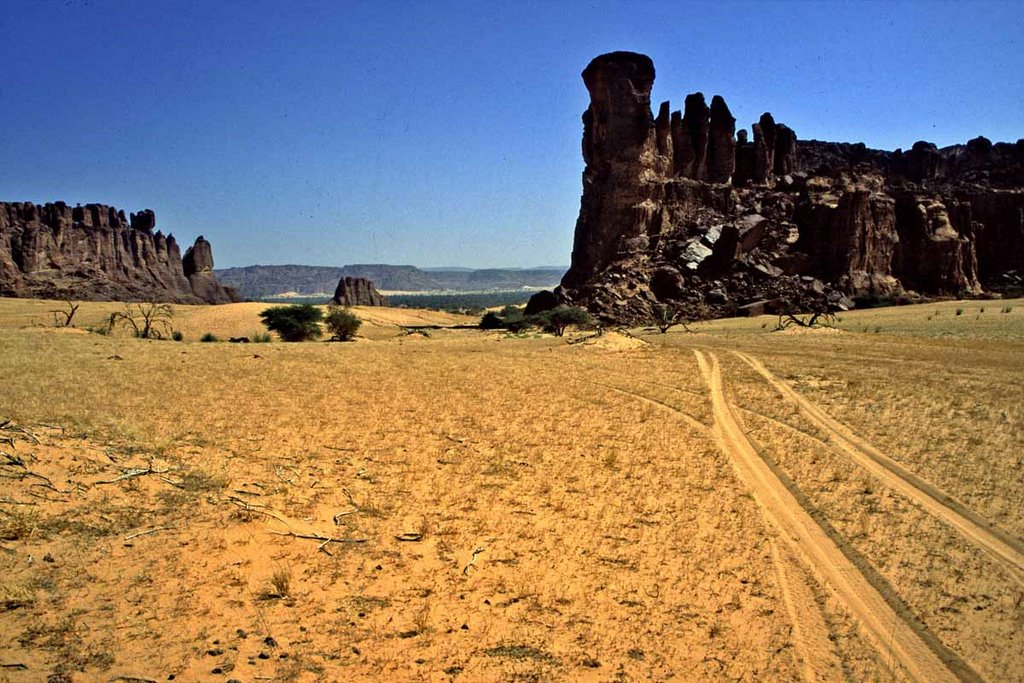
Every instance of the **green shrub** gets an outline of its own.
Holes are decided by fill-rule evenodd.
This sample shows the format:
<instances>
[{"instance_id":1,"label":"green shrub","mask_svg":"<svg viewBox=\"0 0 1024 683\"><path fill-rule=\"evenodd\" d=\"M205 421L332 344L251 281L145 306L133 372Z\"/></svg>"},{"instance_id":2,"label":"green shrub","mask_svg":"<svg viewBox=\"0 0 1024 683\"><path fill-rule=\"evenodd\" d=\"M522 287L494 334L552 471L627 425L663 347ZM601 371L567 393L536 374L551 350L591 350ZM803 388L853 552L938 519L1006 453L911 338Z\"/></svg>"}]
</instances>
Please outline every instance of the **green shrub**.
<instances>
[{"instance_id":1,"label":"green shrub","mask_svg":"<svg viewBox=\"0 0 1024 683\"><path fill-rule=\"evenodd\" d=\"M200 337L200 341L206 343L220 341L212 332L207 332Z\"/></svg>"},{"instance_id":2,"label":"green shrub","mask_svg":"<svg viewBox=\"0 0 1024 683\"><path fill-rule=\"evenodd\" d=\"M479 325L481 329L490 330L505 328L505 322L499 314L494 312L487 312L481 319Z\"/></svg>"},{"instance_id":3,"label":"green shrub","mask_svg":"<svg viewBox=\"0 0 1024 683\"><path fill-rule=\"evenodd\" d=\"M480 324L481 329L506 329L511 332L518 333L530 328L536 324L533 316L525 316L523 309L520 307L512 305L507 305L499 313L489 312L482 317Z\"/></svg>"},{"instance_id":4,"label":"green shrub","mask_svg":"<svg viewBox=\"0 0 1024 683\"><path fill-rule=\"evenodd\" d=\"M285 342L299 342L322 337L322 331L319 324L323 318L323 312L312 304L300 304L288 306L275 306L264 310L259 315L264 325L270 330L278 333Z\"/></svg>"},{"instance_id":5,"label":"green shrub","mask_svg":"<svg viewBox=\"0 0 1024 683\"><path fill-rule=\"evenodd\" d=\"M270 333L266 332L258 331L249 335L250 341L253 343L268 343L272 341L272 337Z\"/></svg>"},{"instance_id":6,"label":"green shrub","mask_svg":"<svg viewBox=\"0 0 1024 683\"><path fill-rule=\"evenodd\" d=\"M346 308L338 306L330 306L325 321L328 329L332 334L331 340L342 341L349 341L355 338L356 334L361 325L361 321L356 315Z\"/></svg>"},{"instance_id":7,"label":"green shrub","mask_svg":"<svg viewBox=\"0 0 1024 683\"><path fill-rule=\"evenodd\" d=\"M553 333L556 337L561 337L569 326L586 327L593 324L593 319L587 311L579 307L561 305L530 317L547 332Z\"/></svg>"}]
</instances>

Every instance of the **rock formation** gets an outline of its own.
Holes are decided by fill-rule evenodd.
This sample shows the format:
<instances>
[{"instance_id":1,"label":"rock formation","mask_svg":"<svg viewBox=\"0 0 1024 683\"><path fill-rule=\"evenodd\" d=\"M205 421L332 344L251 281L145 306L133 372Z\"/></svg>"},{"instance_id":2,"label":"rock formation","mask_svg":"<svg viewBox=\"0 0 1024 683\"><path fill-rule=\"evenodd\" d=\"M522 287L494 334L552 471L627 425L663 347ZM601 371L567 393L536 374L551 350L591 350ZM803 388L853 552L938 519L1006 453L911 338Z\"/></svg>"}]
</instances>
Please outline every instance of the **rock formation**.
<instances>
[{"instance_id":1,"label":"rock formation","mask_svg":"<svg viewBox=\"0 0 1024 683\"><path fill-rule=\"evenodd\" d=\"M993 144L984 138L944 149L918 141L908 152L871 150L860 144L798 141L795 132L765 112L748 132L735 129L735 120L724 99L716 94L709 107L702 92L687 95L682 113L663 102L653 117L649 98L655 75L652 60L637 53L617 52L596 57L581 74L592 101L583 116L583 191L570 268L556 293L560 300L585 305L605 320L633 323L648 319L653 305L664 303L725 315L747 310L816 306L826 302L842 309L858 300L907 296L976 294L1018 278L1024 271L1024 142Z\"/></svg>"},{"instance_id":2,"label":"rock formation","mask_svg":"<svg viewBox=\"0 0 1024 683\"><path fill-rule=\"evenodd\" d=\"M184 274L188 279L193 293L201 299L209 303L231 303L232 297L219 283L213 272L214 265L211 243L201 235L196 240L193 246L188 248L183 258L183 266Z\"/></svg>"},{"instance_id":3,"label":"rock formation","mask_svg":"<svg viewBox=\"0 0 1024 683\"><path fill-rule=\"evenodd\" d=\"M179 247L173 235L164 236L156 227L156 216L150 209L126 216L123 211L99 203L72 207L62 202L44 204L0 202L0 295L4 296L90 300L145 301L183 303L222 303L229 300L211 273L201 274L207 262L212 269L212 254L206 241L201 238L189 252L200 248L205 259L193 273L199 277L191 281L184 267Z\"/></svg>"},{"instance_id":4,"label":"rock formation","mask_svg":"<svg viewBox=\"0 0 1024 683\"><path fill-rule=\"evenodd\" d=\"M387 300L375 287L373 282L365 278L341 277L331 303L338 305L351 306L388 306Z\"/></svg>"}]
</instances>

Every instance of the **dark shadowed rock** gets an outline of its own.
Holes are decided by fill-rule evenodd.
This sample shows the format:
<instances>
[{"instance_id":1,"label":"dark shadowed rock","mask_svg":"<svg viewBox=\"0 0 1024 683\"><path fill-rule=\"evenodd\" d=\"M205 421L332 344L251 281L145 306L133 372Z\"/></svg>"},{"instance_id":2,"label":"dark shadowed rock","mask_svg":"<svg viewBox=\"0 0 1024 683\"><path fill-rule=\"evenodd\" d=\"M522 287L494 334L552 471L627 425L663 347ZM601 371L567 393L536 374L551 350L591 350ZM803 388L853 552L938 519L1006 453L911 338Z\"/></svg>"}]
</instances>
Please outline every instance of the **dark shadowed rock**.
<instances>
[{"instance_id":1,"label":"dark shadowed rock","mask_svg":"<svg viewBox=\"0 0 1024 683\"><path fill-rule=\"evenodd\" d=\"M680 147L682 158L678 160L681 175L687 178L702 180L707 178L707 153L710 125L710 111L706 103L703 93L697 92L689 95L685 98L684 111L681 123L681 133L683 137Z\"/></svg>"},{"instance_id":2,"label":"dark shadowed rock","mask_svg":"<svg viewBox=\"0 0 1024 683\"><path fill-rule=\"evenodd\" d=\"M1013 283L1024 268L1024 142L994 143L983 137L942 149L921 141L906 153L868 149L864 144L798 140L794 131L765 113L753 127L753 141L739 130L723 98L715 95L709 108L700 92L687 96L682 113L663 102L655 119L648 108L654 70L648 59L632 53L613 53L596 59L583 74L592 100L584 118L584 158L586 165L571 268L562 281L559 298L586 306L605 322L647 322L654 303L669 301L680 310L714 315L827 306L852 306L852 300L901 295L905 286L926 294L978 293L982 283Z\"/></svg>"},{"instance_id":3,"label":"dark shadowed rock","mask_svg":"<svg viewBox=\"0 0 1024 683\"><path fill-rule=\"evenodd\" d=\"M344 277L339 280L332 302L337 305L350 306L387 306L389 301L377 290L372 281L362 278Z\"/></svg>"},{"instance_id":4,"label":"dark shadowed rock","mask_svg":"<svg viewBox=\"0 0 1024 683\"><path fill-rule=\"evenodd\" d=\"M529 299L524 310L526 315L532 315L553 309L558 306L561 302L558 296L553 292L549 290L541 290L532 295Z\"/></svg>"},{"instance_id":5,"label":"dark shadowed rock","mask_svg":"<svg viewBox=\"0 0 1024 683\"><path fill-rule=\"evenodd\" d=\"M582 76L591 97L591 103L584 115L583 154L586 165L583 183L591 189L585 196L574 239L572 264L562 283L580 283L595 269L603 267L619 248L622 240L638 236L635 220L636 207L642 200L641 175L656 164L656 140L654 122L650 107L650 93L654 78L654 65L648 57L631 52L616 52L597 57L584 70Z\"/></svg>"},{"instance_id":6,"label":"dark shadowed rock","mask_svg":"<svg viewBox=\"0 0 1024 683\"><path fill-rule=\"evenodd\" d=\"M721 95L715 95L712 99L710 110L710 121L707 158L708 178L711 182L722 183L731 183L735 167L735 120Z\"/></svg>"}]
</instances>

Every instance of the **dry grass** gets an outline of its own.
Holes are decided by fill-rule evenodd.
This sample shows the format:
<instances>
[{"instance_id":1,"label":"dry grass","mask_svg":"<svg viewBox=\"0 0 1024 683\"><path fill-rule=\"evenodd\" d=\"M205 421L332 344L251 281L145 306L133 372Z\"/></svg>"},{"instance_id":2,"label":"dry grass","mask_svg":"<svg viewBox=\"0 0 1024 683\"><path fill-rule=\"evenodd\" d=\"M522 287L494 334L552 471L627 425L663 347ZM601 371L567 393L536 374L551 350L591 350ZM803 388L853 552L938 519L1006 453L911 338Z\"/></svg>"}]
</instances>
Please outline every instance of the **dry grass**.
<instances>
[{"instance_id":1,"label":"dry grass","mask_svg":"<svg viewBox=\"0 0 1024 683\"><path fill-rule=\"evenodd\" d=\"M1024 381L1024 304L986 302L984 326L960 327L979 303L844 314L839 333L777 334L761 327L769 318L703 324L695 335L677 331L573 345L546 336L522 339L470 330L404 338L393 325L461 320L444 314L392 310L360 311L368 339L354 344L211 344L152 341L26 327L49 303L0 299L0 415L31 427L42 443L16 440L17 453L60 492L17 479L0 478L0 497L33 505L0 504L6 551L0 557L13 607L0 615L0 661L30 665L21 680L39 680L68 660L88 678L127 676L183 680L267 676L296 680L451 678L462 680L793 679L800 676L768 542L774 533L704 428L713 424L707 394L690 350L694 346L744 349L893 458L944 488L1018 538L1024 535L1020 390ZM732 401L757 413L740 413L759 446L798 484L810 503L892 587L928 628L986 678L1018 681L1024 668L1019 639L1024 623L1021 598L987 557L825 446L792 430L815 431L746 366L722 353ZM867 680L900 678L829 590L811 582L848 677ZM208 330L223 338L255 332L261 303L176 309L176 326L192 341ZM108 304L83 304L77 324L104 319ZM147 467L154 473L99 484Z\"/></svg>"}]
</instances>

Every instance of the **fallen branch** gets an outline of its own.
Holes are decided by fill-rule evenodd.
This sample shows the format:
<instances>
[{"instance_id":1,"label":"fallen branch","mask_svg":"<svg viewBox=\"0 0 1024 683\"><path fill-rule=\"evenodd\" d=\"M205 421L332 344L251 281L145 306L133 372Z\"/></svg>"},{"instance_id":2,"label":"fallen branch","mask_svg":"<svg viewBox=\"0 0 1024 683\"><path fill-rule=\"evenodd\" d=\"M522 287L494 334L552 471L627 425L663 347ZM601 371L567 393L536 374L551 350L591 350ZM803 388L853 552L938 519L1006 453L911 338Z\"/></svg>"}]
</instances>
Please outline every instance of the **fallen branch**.
<instances>
[{"instance_id":1,"label":"fallen branch","mask_svg":"<svg viewBox=\"0 0 1024 683\"><path fill-rule=\"evenodd\" d=\"M110 484L152 474L164 474L170 471L169 469L157 470L151 465L145 469L132 468L125 470L123 474L111 480L104 480L95 482L95 484Z\"/></svg>"},{"instance_id":2,"label":"fallen branch","mask_svg":"<svg viewBox=\"0 0 1024 683\"><path fill-rule=\"evenodd\" d=\"M282 523L291 529L291 522L265 506L260 506L252 504L248 501L242 499L235 496L228 496L228 501L247 512L257 513L274 519Z\"/></svg>"},{"instance_id":3,"label":"fallen branch","mask_svg":"<svg viewBox=\"0 0 1024 683\"><path fill-rule=\"evenodd\" d=\"M20 501L13 499L8 496L0 500L0 504L23 505L33 506L38 504L33 502L26 502Z\"/></svg>"},{"instance_id":4,"label":"fallen branch","mask_svg":"<svg viewBox=\"0 0 1024 683\"><path fill-rule=\"evenodd\" d=\"M0 456L3 456L8 461L4 464L22 467L26 467L24 460L20 456L12 455L2 451L0 451ZM14 442L11 442L12 447Z\"/></svg>"},{"instance_id":5,"label":"fallen branch","mask_svg":"<svg viewBox=\"0 0 1024 683\"><path fill-rule=\"evenodd\" d=\"M478 547L473 551L471 559L462 572L466 576L470 576L469 571L471 568L478 569L480 568L475 565L478 556L485 551L485 547Z\"/></svg>"},{"instance_id":6,"label":"fallen branch","mask_svg":"<svg viewBox=\"0 0 1024 683\"><path fill-rule=\"evenodd\" d=\"M125 541L127 541L140 537L156 533L160 531L173 529L170 527L155 527L155 528L144 531L131 534L125 537Z\"/></svg>"},{"instance_id":7,"label":"fallen branch","mask_svg":"<svg viewBox=\"0 0 1024 683\"><path fill-rule=\"evenodd\" d=\"M355 501L351 493L346 489L342 489L353 509L335 514L333 520L336 526L340 523L340 519L343 517L361 512L361 508Z\"/></svg>"},{"instance_id":8,"label":"fallen branch","mask_svg":"<svg viewBox=\"0 0 1024 683\"><path fill-rule=\"evenodd\" d=\"M304 534L291 531L287 532L270 531L269 533L280 536L286 536L301 539L322 541L317 549L331 557L331 553L325 548L329 543L347 544L359 544L366 543L368 539L363 538L357 539L339 539L325 536L318 534Z\"/></svg>"}]
</instances>

